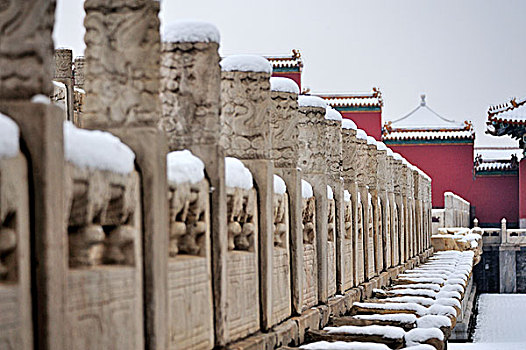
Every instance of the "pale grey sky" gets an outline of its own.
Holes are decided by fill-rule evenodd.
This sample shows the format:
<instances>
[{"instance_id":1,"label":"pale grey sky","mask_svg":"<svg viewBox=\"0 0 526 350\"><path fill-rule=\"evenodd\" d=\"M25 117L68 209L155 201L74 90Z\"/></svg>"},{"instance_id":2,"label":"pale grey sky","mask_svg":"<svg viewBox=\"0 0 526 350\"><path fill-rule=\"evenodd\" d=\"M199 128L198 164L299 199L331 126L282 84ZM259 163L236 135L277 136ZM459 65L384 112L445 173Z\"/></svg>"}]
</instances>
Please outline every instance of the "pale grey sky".
<instances>
[{"instance_id":1,"label":"pale grey sky","mask_svg":"<svg viewBox=\"0 0 526 350\"><path fill-rule=\"evenodd\" d=\"M379 86L384 96L384 120L396 119L412 110L419 102L421 93L426 93L428 105L447 119L473 120L477 134L477 146L492 145L518 145L508 137L495 138L484 134L487 109L489 105L505 102L510 98L526 96L526 1L520 0L331 0L270 0L262 1L240 0L163 0L161 4L161 22L166 23L175 19L199 19L214 23L221 30L221 55L244 53L271 54L289 54L293 47L301 50L305 65L302 84L318 92L341 92L368 91L374 86ZM75 56L83 53L83 0L58 0L55 31L55 46L73 48Z\"/></svg>"}]
</instances>

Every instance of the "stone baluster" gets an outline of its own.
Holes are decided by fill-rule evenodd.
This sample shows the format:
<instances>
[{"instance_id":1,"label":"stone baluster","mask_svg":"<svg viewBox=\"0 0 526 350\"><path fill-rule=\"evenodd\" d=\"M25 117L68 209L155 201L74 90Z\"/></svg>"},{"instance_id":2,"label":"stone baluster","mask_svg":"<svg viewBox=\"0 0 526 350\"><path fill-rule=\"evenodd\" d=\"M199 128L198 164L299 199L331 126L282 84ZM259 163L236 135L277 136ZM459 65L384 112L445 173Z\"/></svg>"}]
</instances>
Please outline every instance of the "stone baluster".
<instances>
[{"instance_id":1,"label":"stone baluster","mask_svg":"<svg viewBox=\"0 0 526 350\"><path fill-rule=\"evenodd\" d=\"M357 154L356 125L351 120L343 119L342 124L342 173L344 181L344 189L348 191L351 197L348 204L350 207L350 214L349 222L345 221L345 230L346 230L343 250L344 264L344 288L347 290L356 285L358 280L357 271L358 273L357 256L357 228L358 188L356 180L357 164Z\"/></svg>"},{"instance_id":2,"label":"stone baluster","mask_svg":"<svg viewBox=\"0 0 526 350\"><path fill-rule=\"evenodd\" d=\"M388 216L386 222L389 226L386 232L389 236L389 239L391 243L390 247L391 253L391 259L390 264L387 265L387 268L393 267L398 264L397 251L398 253L398 238L396 234L396 226L398 226L398 223L395 224L395 218L396 202L394 194L395 175L394 170L394 164L393 151L389 148L387 148L386 155L386 160L385 164L386 172L386 178L387 202L388 206L387 208L386 215Z\"/></svg>"},{"instance_id":3,"label":"stone baluster","mask_svg":"<svg viewBox=\"0 0 526 350\"><path fill-rule=\"evenodd\" d=\"M342 118L339 112L327 106L324 123L327 145L328 173L327 181L332 190L333 198L329 199L328 236L328 244L327 248L328 262L328 293L329 297L337 293L344 294L344 279L343 274L344 268L343 243L345 227L344 210L344 191L342 173ZM331 212L334 211L334 216Z\"/></svg>"},{"instance_id":4,"label":"stone baluster","mask_svg":"<svg viewBox=\"0 0 526 350\"><path fill-rule=\"evenodd\" d=\"M382 264L378 272L385 270L391 266L391 246L390 223L389 205L388 198L389 175L388 168L387 147L381 142L377 142L377 159L378 163L377 170L378 196L378 203L379 207L377 211L379 215L378 220L379 229L378 232L379 240L379 248L377 245L377 250L382 259Z\"/></svg>"},{"instance_id":5,"label":"stone baluster","mask_svg":"<svg viewBox=\"0 0 526 350\"><path fill-rule=\"evenodd\" d=\"M161 106L159 98L160 76L160 65L159 2L154 0L126 0L115 2L96 0L86 0L84 4L86 15L84 22L86 29L85 40L86 44L85 57L86 62L85 75L86 107L83 116L82 125L91 129L107 129L117 136L135 152L137 166L141 174L143 229L144 289L145 317L145 341L149 349L167 349L168 334L166 329L167 315L168 218L168 203L165 196L158 195L167 193L166 164L166 141L164 133L157 127L161 114ZM120 334L126 330L119 329Z\"/></svg>"},{"instance_id":6,"label":"stone baluster","mask_svg":"<svg viewBox=\"0 0 526 350\"><path fill-rule=\"evenodd\" d=\"M304 275L302 212L303 200L301 190L301 171L298 167L298 159L299 115L297 98L299 93L299 88L293 80L287 78L275 77L270 79L271 85L271 135L272 147L270 155L274 163L276 174L282 177L287 186L287 191L290 203L290 240L292 295L292 309L297 314L302 313L303 301L303 273Z\"/></svg>"},{"instance_id":7,"label":"stone baluster","mask_svg":"<svg viewBox=\"0 0 526 350\"><path fill-rule=\"evenodd\" d=\"M373 137L369 136L367 138L367 183L370 197L370 201L368 211L368 223L369 223L367 239L367 258L368 264L367 277L369 279L377 275L382 270L383 262L383 257L380 230L379 220L378 189L378 184L377 173L378 163L376 141Z\"/></svg>"},{"instance_id":8,"label":"stone baluster","mask_svg":"<svg viewBox=\"0 0 526 350\"><path fill-rule=\"evenodd\" d=\"M426 190L427 188L426 194L428 202L428 231L426 235L427 242L426 246L428 249L431 248L432 223L432 182L431 178L428 178L427 185Z\"/></svg>"},{"instance_id":9,"label":"stone baluster","mask_svg":"<svg viewBox=\"0 0 526 350\"><path fill-rule=\"evenodd\" d=\"M324 303L328 301L328 266L327 259L328 225L327 170L327 138L325 134L325 115L326 103L320 98L312 96L300 96L298 100L299 104L300 117L299 128L299 166L303 171L303 177L312 185L315 199L316 211L316 237L318 296L319 302Z\"/></svg>"},{"instance_id":10,"label":"stone baluster","mask_svg":"<svg viewBox=\"0 0 526 350\"><path fill-rule=\"evenodd\" d=\"M220 113L221 70L219 64L220 58L218 52L220 35L218 30L211 24L199 22L179 21L167 25L163 34L161 61L161 92L162 114L160 125L167 135L169 151L188 149L205 163L206 175L213 189L211 196L211 222L213 247L213 267L215 311L215 332L220 344L225 342L225 332L227 299L226 290L226 260L227 248L225 167L224 152L219 142L221 128ZM189 38L187 33L193 33Z\"/></svg>"},{"instance_id":11,"label":"stone baluster","mask_svg":"<svg viewBox=\"0 0 526 350\"><path fill-rule=\"evenodd\" d=\"M407 214L406 237L406 252L408 259L414 258L414 253L413 248L415 232L414 217L414 185L413 178L412 165L406 160L405 174L406 180L406 202Z\"/></svg>"},{"instance_id":12,"label":"stone baluster","mask_svg":"<svg viewBox=\"0 0 526 350\"><path fill-rule=\"evenodd\" d=\"M404 171L405 167L403 161L403 157L396 153L394 155L396 169L395 170L396 178L395 189L395 193L397 205L398 229L399 253L400 258L399 263L403 264L407 261L406 250L405 248L406 244L406 213L406 183L404 175Z\"/></svg>"},{"instance_id":13,"label":"stone baluster","mask_svg":"<svg viewBox=\"0 0 526 350\"><path fill-rule=\"evenodd\" d=\"M270 157L271 144L270 121L270 84L269 80L272 70L270 63L260 56L242 55L227 57L221 61L221 119L222 123L221 142L226 156L234 157L242 160L246 167L252 172L258 193L259 231L259 262L260 274L259 287L261 291L261 328L266 329L270 326L272 311L272 283L273 261L272 257L274 244L273 227L273 163ZM229 298L239 292L233 289L236 285L227 285L227 291ZM227 332L231 331L234 325L227 312ZM247 335L236 332L237 338ZM226 338L230 340L235 340L233 335ZM259 315L252 315L256 317L259 322Z\"/></svg>"},{"instance_id":14,"label":"stone baluster","mask_svg":"<svg viewBox=\"0 0 526 350\"><path fill-rule=\"evenodd\" d=\"M359 284L365 281L368 277L367 273L368 267L367 252L368 240L367 236L368 228L368 213L369 203L368 198L369 196L367 170L368 165L367 140L367 134L362 130L358 128L356 135L357 146L356 169L356 179L358 191L357 218L357 271L358 269L357 275L358 279L356 284Z\"/></svg>"},{"instance_id":15,"label":"stone baluster","mask_svg":"<svg viewBox=\"0 0 526 350\"><path fill-rule=\"evenodd\" d=\"M84 89L85 76L85 57L83 56L79 56L74 59L74 68L73 72L74 82L74 86L80 88L80 89Z\"/></svg>"},{"instance_id":16,"label":"stone baluster","mask_svg":"<svg viewBox=\"0 0 526 350\"><path fill-rule=\"evenodd\" d=\"M65 286L66 259L64 259L65 233L65 212L56 208L63 208L64 196L64 162L62 126L63 120L63 111L56 105L32 102L31 98L36 95L50 96L52 92L53 60L53 43L52 36L55 8L55 0L19 0L4 2L0 7L0 112L10 117L17 123L32 170L28 178L33 193L31 205L32 210L32 225L31 230L33 259L37 268L34 272L32 290L35 314L33 319L38 326L33 328L35 343L43 350L63 349L64 332L63 293ZM25 335L30 334L32 326L30 322L25 322L21 329ZM30 308L26 310L21 312L32 312ZM29 271L23 271L24 277Z\"/></svg>"},{"instance_id":17,"label":"stone baluster","mask_svg":"<svg viewBox=\"0 0 526 350\"><path fill-rule=\"evenodd\" d=\"M414 166L411 167L413 179L413 193L414 205L413 214L414 236L412 245L413 249L413 256L418 255L420 252L421 226L422 221L421 210L421 198L420 200L421 192L421 188L420 190L421 182L420 175L418 169Z\"/></svg>"},{"instance_id":18,"label":"stone baluster","mask_svg":"<svg viewBox=\"0 0 526 350\"><path fill-rule=\"evenodd\" d=\"M54 55L54 80L64 84L66 88L65 105L66 120L73 121L74 119L74 102L73 69L72 71L73 65L72 50L70 49L60 48L62 49L56 49Z\"/></svg>"}]
</instances>

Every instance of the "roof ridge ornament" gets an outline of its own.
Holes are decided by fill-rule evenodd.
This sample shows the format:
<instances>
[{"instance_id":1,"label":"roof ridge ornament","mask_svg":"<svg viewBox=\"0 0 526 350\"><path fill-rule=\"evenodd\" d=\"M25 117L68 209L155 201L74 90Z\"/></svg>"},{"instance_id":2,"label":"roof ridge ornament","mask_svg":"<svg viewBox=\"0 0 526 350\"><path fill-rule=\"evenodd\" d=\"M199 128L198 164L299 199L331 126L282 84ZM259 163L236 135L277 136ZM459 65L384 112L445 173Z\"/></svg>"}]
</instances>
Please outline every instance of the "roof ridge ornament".
<instances>
[{"instance_id":1,"label":"roof ridge ornament","mask_svg":"<svg viewBox=\"0 0 526 350\"><path fill-rule=\"evenodd\" d=\"M426 99L425 101L426 96L425 94L421 94L420 97L421 97L421 101L420 106L424 107L425 105L426 107Z\"/></svg>"}]
</instances>

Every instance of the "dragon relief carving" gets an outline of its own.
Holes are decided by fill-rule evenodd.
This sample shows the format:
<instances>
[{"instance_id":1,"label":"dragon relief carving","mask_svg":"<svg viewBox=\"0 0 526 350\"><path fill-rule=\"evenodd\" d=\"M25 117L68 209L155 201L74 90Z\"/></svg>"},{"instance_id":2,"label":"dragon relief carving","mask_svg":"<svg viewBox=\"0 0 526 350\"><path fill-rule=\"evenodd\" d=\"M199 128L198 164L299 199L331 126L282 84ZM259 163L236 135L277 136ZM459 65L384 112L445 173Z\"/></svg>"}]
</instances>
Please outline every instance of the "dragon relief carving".
<instances>
[{"instance_id":1,"label":"dragon relief carving","mask_svg":"<svg viewBox=\"0 0 526 350\"><path fill-rule=\"evenodd\" d=\"M0 217L0 281L11 282L16 281L17 277L17 258L16 253L17 243L16 220L16 210L11 210Z\"/></svg>"},{"instance_id":2,"label":"dragon relief carving","mask_svg":"<svg viewBox=\"0 0 526 350\"><path fill-rule=\"evenodd\" d=\"M196 144L216 144L220 130L219 112L220 104L220 92L219 88L221 79L219 63L218 43L170 43L164 42L162 48L163 52L161 56L161 89L160 96L162 104L162 116L160 122L161 127L165 130L169 140L169 146L171 150L184 149Z\"/></svg>"},{"instance_id":3,"label":"dragon relief carving","mask_svg":"<svg viewBox=\"0 0 526 350\"><path fill-rule=\"evenodd\" d=\"M269 159L270 147L270 120L268 116L270 105L270 90L269 75L265 73L245 72L221 72L221 116L222 126L221 143L225 150L225 154L242 159Z\"/></svg>"},{"instance_id":4,"label":"dragon relief carving","mask_svg":"<svg viewBox=\"0 0 526 350\"><path fill-rule=\"evenodd\" d=\"M323 125L324 113L321 108L300 108L299 137L299 166L307 173L325 173L327 169L327 139L325 133L325 129Z\"/></svg>"},{"instance_id":5,"label":"dragon relief carving","mask_svg":"<svg viewBox=\"0 0 526 350\"><path fill-rule=\"evenodd\" d=\"M209 185L206 178L196 183L170 184L168 193L170 222L169 233L169 257L175 257L180 254L203 256L206 254L205 249L205 241L206 235L209 231Z\"/></svg>"},{"instance_id":6,"label":"dragon relief carving","mask_svg":"<svg viewBox=\"0 0 526 350\"><path fill-rule=\"evenodd\" d=\"M342 129L342 175L347 182L354 181L356 177L356 173L357 169L356 161L357 145L355 139L350 130L346 129Z\"/></svg>"},{"instance_id":7,"label":"dragon relief carving","mask_svg":"<svg viewBox=\"0 0 526 350\"><path fill-rule=\"evenodd\" d=\"M315 197L309 198L303 198L302 203L302 218L303 240L303 244L314 244L316 234L315 223Z\"/></svg>"},{"instance_id":8,"label":"dragon relief carving","mask_svg":"<svg viewBox=\"0 0 526 350\"><path fill-rule=\"evenodd\" d=\"M248 190L239 188L233 188L227 187L227 214L228 236L228 250L250 251L254 251L255 238L257 227L257 206L255 189Z\"/></svg>"},{"instance_id":9,"label":"dragon relief carving","mask_svg":"<svg viewBox=\"0 0 526 350\"><path fill-rule=\"evenodd\" d=\"M133 266L135 262L135 242L137 234L137 228L135 222L137 199L138 175L134 172L128 175L77 168L72 165L67 164L67 194L68 230L69 264L70 268L91 267L102 265L124 265Z\"/></svg>"},{"instance_id":10,"label":"dragon relief carving","mask_svg":"<svg viewBox=\"0 0 526 350\"><path fill-rule=\"evenodd\" d=\"M84 24L86 29L85 74L86 106L82 124L93 128L132 126L156 126L161 115L159 99L160 73L160 53L159 19L158 14L160 5L158 1L135 0L108 1L104 0L85 0L84 5L86 13Z\"/></svg>"},{"instance_id":11,"label":"dragon relief carving","mask_svg":"<svg viewBox=\"0 0 526 350\"><path fill-rule=\"evenodd\" d=\"M287 167L296 168L298 163L298 142L299 132L297 120L298 120L298 105L296 99L296 95L291 93L277 92L272 91L271 94L272 107L271 120L271 138L272 142L271 157L274 161L274 166L282 168Z\"/></svg>"},{"instance_id":12,"label":"dragon relief carving","mask_svg":"<svg viewBox=\"0 0 526 350\"><path fill-rule=\"evenodd\" d=\"M288 197L286 193L282 194L273 193L273 223L274 243L274 247L287 248L287 235L289 227L288 222Z\"/></svg>"},{"instance_id":13,"label":"dragon relief carving","mask_svg":"<svg viewBox=\"0 0 526 350\"><path fill-rule=\"evenodd\" d=\"M330 176L335 179L339 179L342 172L342 144L341 123L337 121L331 120L325 120L326 125L325 128L327 140L328 170Z\"/></svg>"}]
</instances>

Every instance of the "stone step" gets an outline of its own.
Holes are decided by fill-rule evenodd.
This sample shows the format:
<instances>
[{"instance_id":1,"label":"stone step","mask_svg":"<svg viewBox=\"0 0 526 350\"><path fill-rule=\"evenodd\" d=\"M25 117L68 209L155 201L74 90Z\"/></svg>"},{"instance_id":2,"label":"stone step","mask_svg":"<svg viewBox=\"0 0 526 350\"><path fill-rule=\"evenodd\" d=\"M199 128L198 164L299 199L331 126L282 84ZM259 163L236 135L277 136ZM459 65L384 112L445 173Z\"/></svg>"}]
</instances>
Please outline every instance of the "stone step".
<instances>
[{"instance_id":1,"label":"stone step","mask_svg":"<svg viewBox=\"0 0 526 350\"><path fill-rule=\"evenodd\" d=\"M331 333L324 330L308 330L306 336L306 342L308 343L320 341L330 341L359 342L363 342L384 344L393 349L400 349L404 347L404 338L403 334L400 336L389 336L377 334L366 334L366 331L362 334Z\"/></svg>"}]
</instances>

